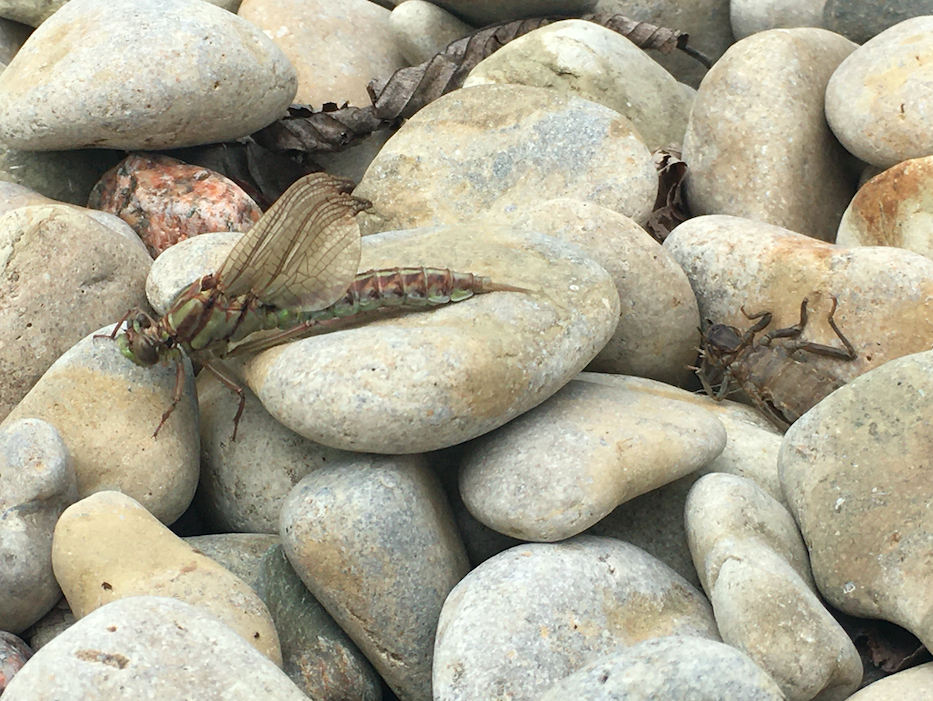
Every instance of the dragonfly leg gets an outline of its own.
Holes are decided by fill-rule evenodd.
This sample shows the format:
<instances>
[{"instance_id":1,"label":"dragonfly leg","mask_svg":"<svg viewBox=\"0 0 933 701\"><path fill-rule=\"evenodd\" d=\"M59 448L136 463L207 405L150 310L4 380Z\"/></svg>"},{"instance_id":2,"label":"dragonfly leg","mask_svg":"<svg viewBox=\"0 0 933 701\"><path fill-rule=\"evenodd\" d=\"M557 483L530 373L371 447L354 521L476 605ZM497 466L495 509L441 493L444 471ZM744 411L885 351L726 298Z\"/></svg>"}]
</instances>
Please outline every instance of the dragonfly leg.
<instances>
[{"instance_id":1,"label":"dragonfly leg","mask_svg":"<svg viewBox=\"0 0 933 701\"><path fill-rule=\"evenodd\" d=\"M235 379L224 371L214 362L208 362L202 366L207 370L225 386L231 390L237 393L239 400L238 408L234 418L234 428L232 442L236 441L238 426L241 417L245 407L245 391L235 380Z\"/></svg>"},{"instance_id":2,"label":"dragonfly leg","mask_svg":"<svg viewBox=\"0 0 933 701\"><path fill-rule=\"evenodd\" d=\"M168 409L164 412L158 425L152 436L154 440L164 424L174 411L181 399L184 390L185 378L184 366L181 357L175 359L176 365L176 380L173 395L172 402Z\"/></svg>"},{"instance_id":3,"label":"dragonfly leg","mask_svg":"<svg viewBox=\"0 0 933 701\"><path fill-rule=\"evenodd\" d=\"M134 309L129 309L124 315L116 324L112 333L110 334L95 334L92 338L109 338L110 340L114 340L119 330L122 326L125 321L137 310Z\"/></svg>"}]
</instances>

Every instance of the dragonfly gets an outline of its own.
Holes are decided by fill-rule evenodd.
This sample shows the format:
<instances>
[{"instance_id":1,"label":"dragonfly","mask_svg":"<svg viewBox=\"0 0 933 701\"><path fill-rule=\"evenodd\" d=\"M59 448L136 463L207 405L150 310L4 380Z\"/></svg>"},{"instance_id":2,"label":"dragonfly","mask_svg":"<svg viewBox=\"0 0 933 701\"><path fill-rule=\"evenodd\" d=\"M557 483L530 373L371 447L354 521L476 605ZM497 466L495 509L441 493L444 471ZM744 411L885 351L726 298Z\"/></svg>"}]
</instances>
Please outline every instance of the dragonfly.
<instances>
[{"instance_id":1,"label":"dragonfly","mask_svg":"<svg viewBox=\"0 0 933 701\"><path fill-rule=\"evenodd\" d=\"M240 397L234 421L233 441L245 406L245 391L219 362L224 358L261 351L307 335L313 328L331 320L342 319L387 308L422 309L465 300L475 295L496 291L526 292L523 288L494 283L489 277L438 268L393 268L358 272L361 256L361 235L355 215L373 205L368 200L352 195L353 181L324 173L314 173L297 180L237 242L217 272L204 276L179 293L163 315L157 320L138 308L129 310L107 337L114 341L122 354L138 366L151 367L159 363L176 363L176 379L172 401L152 436L156 437L181 400L184 384L183 353L196 361Z\"/></svg>"}]
</instances>

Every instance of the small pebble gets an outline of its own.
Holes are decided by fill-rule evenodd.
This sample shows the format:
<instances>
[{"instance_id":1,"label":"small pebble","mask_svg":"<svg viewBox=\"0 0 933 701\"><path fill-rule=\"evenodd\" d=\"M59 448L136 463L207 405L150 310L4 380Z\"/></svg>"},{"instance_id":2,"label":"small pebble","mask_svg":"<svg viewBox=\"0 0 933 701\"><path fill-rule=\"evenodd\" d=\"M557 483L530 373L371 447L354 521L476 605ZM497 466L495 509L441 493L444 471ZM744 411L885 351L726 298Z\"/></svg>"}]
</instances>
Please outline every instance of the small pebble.
<instances>
[{"instance_id":1,"label":"small pebble","mask_svg":"<svg viewBox=\"0 0 933 701\"><path fill-rule=\"evenodd\" d=\"M20 639L11 633L0 630L0 695L2 695L14 676L35 653Z\"/></svg>"},{"instance_id":2,"label":"small pebble","mask_svg":"<svg viewBox=\"0 0 933 701\"><path fill-rule=\"evenodd\" d=\"M473 28L437 5L423 0L407 0L395 6L389 17L389 25L400 52L411 65L417 65L428 60L445 49L447 45L471 33Z\"/></svg>"}]
</instances>

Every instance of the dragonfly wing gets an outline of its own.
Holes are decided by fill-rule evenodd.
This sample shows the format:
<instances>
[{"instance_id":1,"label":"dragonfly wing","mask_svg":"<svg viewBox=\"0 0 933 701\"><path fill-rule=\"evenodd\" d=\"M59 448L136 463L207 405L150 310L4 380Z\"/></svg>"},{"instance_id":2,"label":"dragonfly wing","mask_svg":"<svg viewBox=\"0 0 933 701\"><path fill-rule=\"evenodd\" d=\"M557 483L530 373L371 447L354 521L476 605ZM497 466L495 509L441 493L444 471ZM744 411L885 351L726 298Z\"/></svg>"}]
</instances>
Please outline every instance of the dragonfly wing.
<instances>
[{"instance_id":1,"label":"dragonfly wing","mask_svg":"<svg viewBox=\"0 0 933 701\"><path fill-rule=\"evenodd\" d=\"M349 194L351 181L317 172L295 182L236 244L218 273L219 281L229 296L251 294L263 302L282 307L312 310L326 307L341 297L356 275L360 258L360 233L354 215L370 206L369 202Z\"/></svg>"}]
</instances>

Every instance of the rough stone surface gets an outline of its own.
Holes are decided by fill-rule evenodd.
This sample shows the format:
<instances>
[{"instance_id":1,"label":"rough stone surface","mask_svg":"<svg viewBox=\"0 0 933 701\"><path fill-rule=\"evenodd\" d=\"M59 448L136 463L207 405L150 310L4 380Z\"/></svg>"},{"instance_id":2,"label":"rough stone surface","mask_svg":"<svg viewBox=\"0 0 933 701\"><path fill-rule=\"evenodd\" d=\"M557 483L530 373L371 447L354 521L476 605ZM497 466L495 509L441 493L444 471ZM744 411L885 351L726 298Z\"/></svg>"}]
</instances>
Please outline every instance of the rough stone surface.
<instances>
[{"instance_id":1,"label":"rough stone surface","mask_svg":"<svg viewBox=\"0 0 933 701\"><path fill-rule=\"evenodd\" d=\"M933 155L933 113L929 106L930 87L933 82L933 16L923 16L901 22L879 34L854 51L834 72L826 87L825 100L826 117L837 138L848 150L863 161L886 169L904 160Z\"/></svg>"},{"instance_id":2,"label":"rough stone surface","mask_svg":"<svg viewBox=\"0 0 933 701\"><path fill-rule=\"evenodd\" d=\"M591 360L613 334L618 317L618 294L607 273L579 249L547 236L499 230L480 223L388 233L364 239L362 269L425 265L490 276L494 282L522 287L529 292L495 292L443 307L381 319L357 328L327 333L266 351L248 363L245 379L269 412L296 433L322 444L346 450L383 453L412 453L444 448L486 433L545 400Z\"/></svg>"},{"instance_id":3,"label":"rough stone surface","mask_svg":"<svg viewBox=\"0 0 933 701\"><path fill-rule=\"evenodd\" d=\"M745 655L731 647L715 641L692 637L671 636L646 641L624 649L617 653L600 659L558 682L540 697L539 701L564 701L569 698L578 701L689 701L696 699L707 701L782 701L785 697L767 674Z\"/></svg>"},{"instance_id":4,"label":"rough stone surface","mask_svg":"<svg viewBox=\"0 0 933 701\"><path fill-rule=\"evenodd\" d=\"M400 52L412 66L428 60L441 51L450 43L471 33L473 28L437 5L423 0L406 0L395 7L391 12L389 19L389 25Z\"/></svg>"},{"instance_id":5,"label":"rough stone surface","mask_svg":"<svg viewBox=\"0 0 933 701\"><path fill-rule=\"evenodd\" d=\"M787 431L779 459L780 476L792 510L809 549L814 578L821 593L833 605L851 615L889 620L910 630L926 645L933 645L933 599L928 585L931 577L933 522L928 505L933 496L933 476L928 468L932 437L926 427L933 415L933 352L929 351L895 359L837 390Z\"/></svg>"},{"instance_id":6,"label":"rough stone surface","mask_svg":"<svg viewBox=\"0 0 933 701\"><path fill-rule=\"evenodd\" d=\"M238 11L239 16L259 28L287 56L298 75L298 88L293 102L310 105L319 109L324 102L345 103L362 107L371 104L366 88L371 79L387 79L394 71L407 65L394 40L389 24L390 11L366 0L243 0Z\"/></svg>"},{"instance_id":7,"label":"rough stone surface","mask_svg":"<svg viewBox=\"0 0 933 701\"><path fill-rule=\"evenodd\" d=\"M434 701L505 697L518 701L534 701L553 684L612 651L654 638L677 635L719 639L707 599L672 570L634 546L615 539L579 536L559 543L518 545L488 560L469 573L447 597L438 627L434 666Z\"/></svg>"},{"instance_id":8,"label":"rough stone surface","mask_svg":"<svg viewBox=\"0 0 933 701\"><path fill-rule=\"evenodd\" d=\"M33 33L0 77L0 137L13 148L43 151L84 148L159 149L226 141L247 135L279 117L295 95L296 75L288 60L273 43L249 23L211 4L189 0L146 0L116 5L108 0L72 0Z\"/></svg>"},{"instance_id":9,"label":"rough stone surface","mask_svg":"<svg viewBox=\"0 0 933 701\"><path fill-rule=\"evenodd\" d=\"M460 471L460 492L470 512L489 527L519 539L550 542L576 535L604 517L620 504L685 475L716 458L725 446L726 432L715 416L699 407L641 392L596 383L572 381L543 404L498 430L470 443Z\"/></svg>"},{"instance_id":10,"label":"rough stone surface","mask_svg":"<svg viewBox=\"0 0 933 701\"><path fill-rule=\"evenodd\" d=\"M78 499L73 464L64 442L52 426L40 420L28 419L5 425L0 432L0 562L4 563L0 571L0 630L18 634L37 621L51 609L60 598L61 592L53 574L51 557L52 535L56 521L64 509Z\"/></svg>"},{"instance_id":11,"label":"rough stone surface","mask_svg":"<svg viewBox=\"0 0 933 701\"><path fill-rule=\"evenodd\" d=\"M875 176L861 187L845 211L837 233L835 244L845 246L893 246L913 251L933 259L933 156L902 162Z\"/></svg>"},{"instance_id":12,"label":"rough stone surface","mask_svg":"<svg viewBox=\"0 0 933 701\"><path fill-rule=\"evenodd\" d=\"M198 429L193 371L188 360L184 361L186 379L181 400L155 439L153 435L165 410L171 405L176 379L175 368L158 365L151 368L138 367L122 356L111 340L94 336L111 334L112 326L107 326L86 337L60 357L7 418L7 422L32 417L44 419L58 429L74 460L79 496L83 498L97 491L116 489L134 498L164 523L172 523L186 510L193 497L198 479Z\"/></svg>"},{"instance_id":13,"label":"rough stone surface","mask_svg":"<svg viewBox=\"0 0 933 701\"><path fill-rule=\"evenodd\" d=\"M278 533L281 506L288 493L305 475L337 459L349 457L349 453L317 444L296 434L271 417L252 393L246 388L246 403L235 442L231 440L235 416L239 403L237 395L207 373L202 373L197 381L201 435L201 472L196 501L199 511L214 528L224 531L267 533Z\"/></svg>"},{"instance_id":14,"label":"rough stone surface","mask_svg":"<svg viewBox=\"0 0 933 701\"><path fill-rule=\"evenodd\" d=\"M277 665L282 662L278 639L269 611L251 588L232 573L176 536L131 498L117 492L99 492L65 509L55 529L52 552L54 572L75 615L79 619L110 602L135 596L167 596L201 607L216 616Z\"/></svg>"},{"instance_id":15,"label":"rough stone surface","mask_svg":"<svg viewBox=\"0 0 933 701\"><path fill-rule=\"evenodd\" d=\"M416 701L432 701L431 669L437 620L447 594L469 569L467 557L442 490L421 456L392 457L360 456L354 461L331 465L310 473L292 490L281 510L281 537L287 558L310 591L361 649L392 690L400 697Z\"/></svg>"},{"instance_id":16,"label":"rough stone surface","mask_svg":"<svg viewBox=\"0 0 933 701\"><path fill-rule=\"evenodd\" d=\"M605 105L628 118L650 151L682 142L691 105L690 98L673 77L633 43L619 33L594 23L581 20L566 20L540 28L510 42L483 61L469 73L463 87L491 84L516 84L554 89Z\"/></svg>"},{"instance_id":17,"label":"rough stone surface","mask_svg":"<svg viewBox=\"0 0 933 701\"><path fill-rule=\"evenodd\" d=\"M860 44L864 43L883 31L905 20L924 15L933 15L933 2L929 0L898 0L891 2L875 2L871 0L826 0L822 15L822 26L843 35Z\"/></svg>"},{"instance_id":18,"label":"rough stone surface","mask_svg":"<svg viewBox=\"0 0 933 701\"><path fill-rule=\"evenodd\" d=\"M287 560L281 546L277 545L268 551L262 559L255 588L271 612L280 640L283 658L283 669L292 681L311 699L318 701L380 701L382 694L381 680L365 657L346 634L308 590Z\"/></svg>"},{"instance_id":19,"label":"rough stone surface","mask_svg":"<svg viewBox=\"0 0 933 701\"><path fill-rule=\"evenodd\" d=\"M515 206L560 197L571 197L597 203L644 223L653 206L657 191L657 177L649 149L643 144L631 122L613 110L581 98L545 88L511 85L483 85L448 93L416 113L383 147L354 193L372 201L375 207L358 215L363 235L380 231L461 222L480 215L505 215Z\"/></svg>"},{"instance_id":20,"label":"rough stone surface","mask_svg":"<svg viewBox=\"0 0 933 701\"><path fill-rule=\"evenodd\" d=\"M689 281L681 268L658 243L630 218L596 204L568 198L561 198L517 208L509 214L510 224L518 228L543 233L579 246L611 275L621 301L619 322L611 339L587 367L588 371L642 376L678 386L690 376L698 342L699 314Z\"/></svg>"},{"instance_id":21,"label":"rough stone surface","mask_svg":"<svg viewBox=\"0 0 933 701\"><path fill-rule=\"evenodd\" d=\"M62 205L40 205L13 210L0 217L0 298L6 301L0 308L0 419L6 416L62 354L91 331L122 316L128 308L144 304L143 290L151 259L135 245L73 207Z\"/></svg>"},{"instance_id":22,"label":"rough stone surface","mask_svg":"<svg viewBox=\"0 0 933 701\"><path fill-rule=\"evenodd\" d=\"M93 612L43 648L17 676L4 693L4 701L106 701L118 698L127 701L140 701L157 698L161 701L188 701L195 698L222 698L226 701L253 701L266 698L278 701L304 701L308 700L277 667L209 612L183 602L163 597L141 596L115 601Z\"/></svg>"},{"instance_id":23,"label":"rough stone surface","mask_svg":"<svg viewBox=\"0 0 933 701\"><path fill-rule=\"evenodd\" d=\"M819 28L775 29L755 34L735 44L707 75L699 89L684 141L683 158L689 165L686 180L687 197L694 214L728 214L762 221L825 240L832 240L842 213L855 191L856 177L845 170L847 155L829 129L824 114L824 91L834 69L857 47L852 42Z\"/></svg>"},{"instance_id":24,"label":"rough stone surface","mask_svg":"<svg viewBox=\"0 0 933 701\"><path fill-rule=\"evenodd\" d=\"M926 701L929 697L930 690L933 686L933 663L927 663L900 672L875 682L859 691L850 697L849 701Z\"/></svg>"},{"instance_id":25,"label":"rough stone surface","mask_svg":"<svg viewBox=\"0 0 933 701\"><path fill-rule=\"evenodd\" d=\"M730 4L730 20L734 36L739 40L755 33L777 28L823 27L823 6L826 0L732 0Z\"/></svg>"},{"instance_id":26,"label":"rough stone surface","mask_svg":"<svg viewBox=\"0 0 933 701\"><path fill-rule=\"evenodd\" d=\"M846 248L829 244L758 222L723 215L694 218L676 228L663 245L684 268L697 297L701 318L746 330L753 324L741 311L742 306L750 313L770 311L774 316L768 330L786 328L799 323L801 301L808 299L809 320L801 339L841 348L842 343L827 324L833 295L838 305L834 321L854 347L857 355L853 362L809 353L803 356L801 364L778 379L769 373L768 385L783 402L806 397L797 393L820 376L848 381L895 358L929 349L933 344L933 318L927 313L933 294L933 267L930 260L912 252L894 248L870 247Z\"/></svg>"},{"instance_id":27,"label":"rough stone surface","mask_svg":"<svg viewBox=\"0 0 933 701\"><path fill-rule=\"evenodd\" d=\"M276 535L261 533L231 532L187 537L182 539L197 552L213 560L255 590L261 574L262 562L267 553L278 546L279 540Z\"/></svg>"},{"instance_id":28,"label":"rough stone surface","mask_svg":"<svg viewBox=\"0 0 933 701\"><path fill-rule=\"evenodd\" d=\"M27 25L29 29L36 27L47 19L70 0L0 0L0 17L8 18ZM241 0L206 0L207 2L235 13Z\"/></svg>"}]
</instances>

